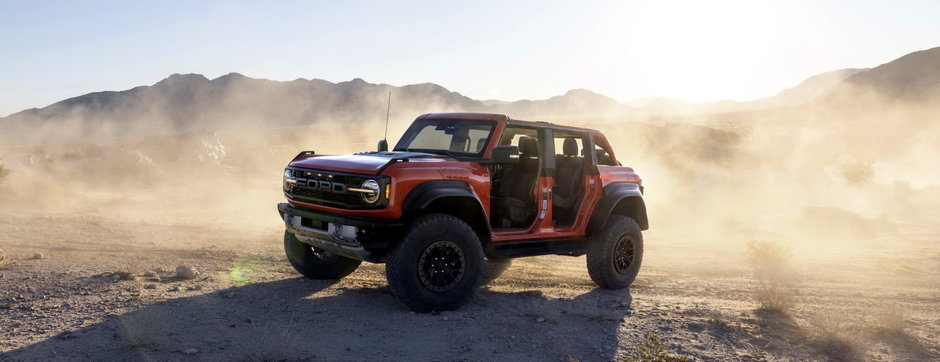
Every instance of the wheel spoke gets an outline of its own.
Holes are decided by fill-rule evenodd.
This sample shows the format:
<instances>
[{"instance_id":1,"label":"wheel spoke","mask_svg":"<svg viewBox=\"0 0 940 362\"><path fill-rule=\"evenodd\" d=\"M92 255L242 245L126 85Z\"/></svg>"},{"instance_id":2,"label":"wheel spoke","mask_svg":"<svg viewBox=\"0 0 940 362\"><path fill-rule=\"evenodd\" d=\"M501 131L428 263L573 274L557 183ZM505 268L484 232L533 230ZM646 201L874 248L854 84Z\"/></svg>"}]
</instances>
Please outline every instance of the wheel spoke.
<instances>
[{"instance_id":1,"label":"wheel spoke","mask_svg":"<svg viewBox=\"0 0 940 362\"><path fill-rule=\"evenodd\" d=\"M634 255L634 250L633 239L629 236L625 235L618 240L614 248L614 258L613 262L615 270L620 274L626 273L633 263Z\"/></svg>"},{"instance_id":2,"label":"wheel spoke","mask_svg":"<svg viewBox=\"0 0 940 362\"><path fill-rule=\"evenodd\" d=\"M454 287L461 279L463 275L465 262L463 253L455 243L448 241L438 241L428 246L422 253L419 259L418 266L419 276L422 282L428 289L438 292L444 292Z\"/></svg>"}]
</instances>

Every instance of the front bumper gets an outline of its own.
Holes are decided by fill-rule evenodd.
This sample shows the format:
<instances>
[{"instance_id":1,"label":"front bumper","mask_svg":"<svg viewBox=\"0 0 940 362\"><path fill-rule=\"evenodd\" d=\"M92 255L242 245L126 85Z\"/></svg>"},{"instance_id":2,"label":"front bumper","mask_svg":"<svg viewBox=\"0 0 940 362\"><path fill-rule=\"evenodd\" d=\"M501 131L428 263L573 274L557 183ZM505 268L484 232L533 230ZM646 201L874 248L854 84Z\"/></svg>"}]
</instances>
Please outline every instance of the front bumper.
<instances>
[{"instance_id":1,"label":"front bumper","mask_svg":"<svg viewBox=\"0 0 940 362\"><path fill-rule=\"evenodd\" d=\"M316 248L353 259L374 262L383 262L386 258L389 247L399 240L404 229L404 224L396 220L392 220L362 217L356 217L317 211L298 207L285 203L278 203L278 210L287 230L295 235L299 241Z\"/></svg>"}]
</instances>

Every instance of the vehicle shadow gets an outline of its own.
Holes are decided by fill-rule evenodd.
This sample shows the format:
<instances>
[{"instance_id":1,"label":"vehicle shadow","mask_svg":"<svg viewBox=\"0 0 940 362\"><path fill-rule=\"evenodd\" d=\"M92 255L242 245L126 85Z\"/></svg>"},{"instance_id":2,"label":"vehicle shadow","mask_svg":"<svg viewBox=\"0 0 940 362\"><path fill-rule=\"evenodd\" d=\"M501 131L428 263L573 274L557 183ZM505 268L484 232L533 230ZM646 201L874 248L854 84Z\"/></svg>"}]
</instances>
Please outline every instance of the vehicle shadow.
<instances>
[{"instance_id":1,"label":"vehicle shadow","mask_svg":"<svg viewBox=\"0 0 940 362\"><path fill-rule=\"evenodd\" d=\"M610 360L616 357L619 326L631 312L632 299L629 290L612 291L596 289L570 299L547 298L540 291L498 292L483 288L472 301L458 311L415 315L400 305L386 286L356 284L288 278L150 304L124 314L106 317L104 321L56 335L40 342L0 354L0 360L303 360L316 359L339 360L506 360L565 360L569 355L584 360Z\"/></svg>"}]
</instances>

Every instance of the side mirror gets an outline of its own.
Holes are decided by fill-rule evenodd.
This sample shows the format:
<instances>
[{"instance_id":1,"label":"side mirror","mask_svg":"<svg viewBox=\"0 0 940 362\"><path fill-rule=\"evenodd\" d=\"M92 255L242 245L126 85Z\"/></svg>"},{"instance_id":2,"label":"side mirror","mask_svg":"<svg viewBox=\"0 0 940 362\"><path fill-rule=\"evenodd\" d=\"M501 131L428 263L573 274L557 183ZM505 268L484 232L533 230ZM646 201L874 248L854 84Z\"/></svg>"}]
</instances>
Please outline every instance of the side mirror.
<instances>
[{"instance_id":1,"label":"side mirror","mask_svg":"<svg viewBox=\"0 0 940 362\"><path fill-rule=\"evenodd\" d=\"M378 144L377 148L378 152L384 152L388 151L388 144L387 140L383 139L379 141Z\"/></svg>"},{"instance_id":2,"label":"side mirror","mask_svg":"<svg viewBox=\"0 0 940 362\"><path fill-rule=\"evenodd\" d=\"M518 146L505 145L501 145L494 148L492 152L492 157L495 163L502 164L518 164L520 154Z\"/></svg>"}]
</instances>

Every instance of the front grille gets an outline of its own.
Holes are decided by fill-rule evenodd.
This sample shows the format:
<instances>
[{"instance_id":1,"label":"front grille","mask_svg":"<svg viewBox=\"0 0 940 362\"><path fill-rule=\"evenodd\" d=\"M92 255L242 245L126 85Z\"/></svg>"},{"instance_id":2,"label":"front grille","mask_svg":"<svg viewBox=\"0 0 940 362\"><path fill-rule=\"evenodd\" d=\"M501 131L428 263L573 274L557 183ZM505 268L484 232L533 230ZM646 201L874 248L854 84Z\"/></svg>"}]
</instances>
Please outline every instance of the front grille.
<instances>
[{"instance_id":1,"label":"front grille","mask_svg":"<svg viewBox=\"0 0 940 362\"><path fill-rule=\"evenodd\" d=\"M291 168L292 175L298 181L294 183L284 183L285 196L298 201L314 204L327 206L353 209L358 208L375 208L384 206L385 199L373 204L365 202L359 193L346 191L346 187L360 187L363 181L370 178L378 181L383 188L385 183L382 177L362 175L310 169L303 169ZM324 187L323 183L328 186Z\"/></svg>"}]
</instances>

